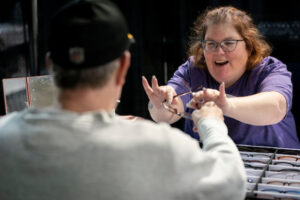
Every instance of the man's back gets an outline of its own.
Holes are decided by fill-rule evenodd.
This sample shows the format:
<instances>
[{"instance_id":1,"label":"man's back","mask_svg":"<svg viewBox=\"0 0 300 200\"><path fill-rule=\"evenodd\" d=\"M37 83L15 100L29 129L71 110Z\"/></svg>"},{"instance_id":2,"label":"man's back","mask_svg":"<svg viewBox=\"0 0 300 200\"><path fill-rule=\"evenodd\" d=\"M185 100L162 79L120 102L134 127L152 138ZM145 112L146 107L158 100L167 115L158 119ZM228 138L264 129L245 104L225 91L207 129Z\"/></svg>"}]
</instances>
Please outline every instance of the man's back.
<instances>
[{"instance_id":1,"label":"man's back","mask_svg":"<svg viewBox=\"0 0 300 200\"><path fill-rule=\"evenodd\" d=\"M235 172L240 172L241 168L236 166L239 156L230 151L235 148L233 144L227 145L228 153L221 156L218 154L222 147L215 151L216 155L210 155L200 150L197 142L179 131L166 125L158 125L146 120L132 122L114 117L104 112L90 112L83 114L77 114L54 109L46 111L42 111L30 109L17 114L10 115L0 120L0 158L1 162L0 169L0 199L115 199L191 199L202 198L221 199L226 197L226 190L229 190L227 198L238 199L236 194L243 195L232 191L240 188L239 184L244 185L243 180L234 176ZM227 163L223 166L224 158ZM210 141L214 143L219 141Z\"/></svg>"}]
</instances>

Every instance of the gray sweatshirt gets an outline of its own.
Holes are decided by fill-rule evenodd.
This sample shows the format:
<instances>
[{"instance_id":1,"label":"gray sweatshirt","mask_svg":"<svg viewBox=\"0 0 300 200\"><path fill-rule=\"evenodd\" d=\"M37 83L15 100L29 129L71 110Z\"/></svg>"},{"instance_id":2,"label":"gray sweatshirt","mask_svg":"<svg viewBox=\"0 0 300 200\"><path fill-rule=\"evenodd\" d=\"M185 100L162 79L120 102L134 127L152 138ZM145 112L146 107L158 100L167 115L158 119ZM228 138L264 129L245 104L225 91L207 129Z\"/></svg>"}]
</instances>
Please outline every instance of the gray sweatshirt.
<instances>
[{"instance_id":1,"label":"gray sweatshirt","mask_svg":"<svg viewBox=\"0 0 300 200\"><path fill-rule=\"evenodd\" d=\"M0 199L11 200L97 200L133 200L137 199L150 200L198 199L207 200L240 200L245 198L246 174L238 150L227 134L227 128L221 120L213 118L207 118L200 121L198 127L203 144L203 149L200 148L198 142L180 131L165 124L159 124L146 120L129 121L121 119L102 111L80 114L54 109L42 110L28 109L18 113L13 113L0 119Z\"/></svg>"}]
</instances>

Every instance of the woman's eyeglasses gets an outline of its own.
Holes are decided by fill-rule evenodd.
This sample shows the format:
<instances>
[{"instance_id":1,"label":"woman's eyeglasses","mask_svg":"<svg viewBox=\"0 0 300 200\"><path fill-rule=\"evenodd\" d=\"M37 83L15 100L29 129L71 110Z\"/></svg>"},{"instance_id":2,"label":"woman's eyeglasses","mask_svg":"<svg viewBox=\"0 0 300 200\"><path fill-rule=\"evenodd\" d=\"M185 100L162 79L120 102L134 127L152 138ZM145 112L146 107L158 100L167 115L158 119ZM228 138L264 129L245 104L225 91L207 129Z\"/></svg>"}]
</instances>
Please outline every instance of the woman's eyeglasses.
<instances>
[{"instance_id":1,"label":"woman's eyeglasses","mask_svg":"<svg viewBox=\"0 0 300 200\"><path fill-rule=\"evenodd\" d=\"M231 52L235 50L238 42L243 41L245 40L224 40L220 42L217 42L213 40L202 40L202 46L204 50L208 52L212 52L216 51L217 47L220 46L224 52Z\"/></svg>"}]
</instances>

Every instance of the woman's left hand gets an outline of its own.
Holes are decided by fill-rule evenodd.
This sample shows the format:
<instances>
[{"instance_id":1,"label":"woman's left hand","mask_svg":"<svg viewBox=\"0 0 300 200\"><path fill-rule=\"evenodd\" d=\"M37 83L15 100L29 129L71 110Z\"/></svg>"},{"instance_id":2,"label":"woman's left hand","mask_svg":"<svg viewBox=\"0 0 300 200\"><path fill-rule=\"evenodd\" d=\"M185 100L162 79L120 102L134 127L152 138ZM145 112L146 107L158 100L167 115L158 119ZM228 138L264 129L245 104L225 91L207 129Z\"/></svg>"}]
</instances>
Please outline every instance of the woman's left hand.
<instances>
[{"instance_id":1,"label":"woman's left hand","mask_svg":"<svg viewBox=\"0 0 300 200\"><path fill-rule=\"evenodd\" d=\"M225 85L223 81L220 85L219 90L205 88L201 91L197 92L198 93L193 94L193 98L191 100L186 106L195 109L200 109L204 103L211 101L215 102L215 104L223 110L223 112L228 108L229 104L228 100L225 93Z\"/></svg>"}]
</instances>

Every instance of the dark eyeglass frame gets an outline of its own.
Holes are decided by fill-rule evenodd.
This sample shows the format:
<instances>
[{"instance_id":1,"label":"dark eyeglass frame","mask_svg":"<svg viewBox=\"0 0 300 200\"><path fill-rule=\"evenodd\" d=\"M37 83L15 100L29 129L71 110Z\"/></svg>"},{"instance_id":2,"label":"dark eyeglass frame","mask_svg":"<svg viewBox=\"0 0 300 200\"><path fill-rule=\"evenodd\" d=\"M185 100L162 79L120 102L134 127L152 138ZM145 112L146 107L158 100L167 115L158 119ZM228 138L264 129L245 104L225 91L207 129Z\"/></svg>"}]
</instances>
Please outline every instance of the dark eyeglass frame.
<instances>
[{"instance_id":1,"label":"dark eyeglass frame","mask_svg":"<svg viewBox=\"0 0 300 200\"><path fill-rule=\"evenodd\" d=\"M270 154L268 153L273 154L274 152L274 150L272 149L265 149L257 148L252 146L248 146L238 145L237 146L240 152L244 152L251 153L251 152L256 153L263 153Z\"/></svg>"},{"instance_id":2,"label":"dark eyeglass frame","mask_svg":"<svg viewBox=\"0 0 300 200\"><path fill-rule=\"evenodd\" d=\"M255 166L248 163L244 163L244 167L247 168L258 169L262 169L266 166Z\"/></svg>"},{"instance_id":3,"label":"dark eyeglass frame","mask_svg":"<svg viewBox=\"0 0 300 200\"><path fill-rule=\"evenodd\" d=\"M262 191L269 192L273 192L287 194L300 194L300 191L296 190L286 190L286 191L270 188L265 188L267 189L263 189Z\"/></svg>"},{"instance_id":4,"label":"dark eyeglass frame","mask_svg":"<svg viewBox=\"0 0 300 200\"><path fill-rule=\"evenodd\" d=\"M265 158L270 159L271 157L271 155L263 154L265 153L254 154L242 152L240 152L240 155L245 157L254 158Z\"/></svg>"},{"instance_id":5,"label":"dark eyeglass frame","mask_svg":"<svg viewBox=\"0 0 300 200\"><path fill-rule=\"evenodd\" d=\"M235 50L237 46L238 42L244 41L243 39L235 40L227 39L229 40L224 40L220 42L217 42L213 40L203 40L201 41L203 49L208 52L215 52L217 50L218 46L220 46L224 52L231 52ZM225 42L235 42L235 45L233 49L226 49L226 47L224 45ZM211 42L214 43L214 49L208 50L206 44L207 42Z\"/></svg>"},{"instance_id":6,"label":"dark eyeglass frame","mask_svg":"<svg viewBox=\"0 0 300 200\"><path fill-rule=\"evenodd\" d=\"M279 165L286 166L287 165L291 167L299 167L300 165L300 164L297 164L289 162L279 161L280 162L276 162L272 163L275 165Z\"/></svg>"},{"instance_id":7,"label":"dark eyeglass frame","mask_svg":"<svg viewBox=\"0 0 300 200\"><path fill-rule=\"evenodd\" d=\"M187 112L183 112L183 113L177 111L177 109L175 108L167 102L166 98L162 103L163 108L164 108L170 112L174 114L189 120L192 120L192 114ZM173 99L177 98L178 97L190 94L194 92L197 92L203 89L203 86L198 86L198 87L194 89L187 92L181 93L174 96L173 95Z\"/></svg>"},{"instance_id":8,"label":"dark eyeglass frame","mask_svg":"<svg viewBox=\"0 0 300 200\"><path fill-rule=\"evenodd\" d=\"M296 172L287 171L283 172L285 171L281 171L278 173L272 174L267 177L276 178L286 179L290 179L294 180L295 178L293 177L300 176L300 174ZM280 176L282 177L278 177L278 175Z\"/></svg>"},{"instance_id":9,"label":"dark eyeglass frame","mask_svg":"<svg viewBox=\"0 0 300 200\"><path fill-rule=\"evenodd\" d=\"M243 159L242 157L243 162L248 163L246 162L250 163L254 163L267 164L268 161L264 161L266 162L259 160L253 160Z\"/></svg>"},{"instance_id":10,"label":"dark eyeglass frame","mask_svg":"<svg viewBox=\"0 0 300 200\"><path fill-rule=\"evenodd\" d=\"M286 168L277 170L275 171L279 172L295 172L299 173L300 172L300 169L294 168L296 169L289 168ZM300 174L299 174L299 175L300 175Z\"/></svg>"}]
</instances>

